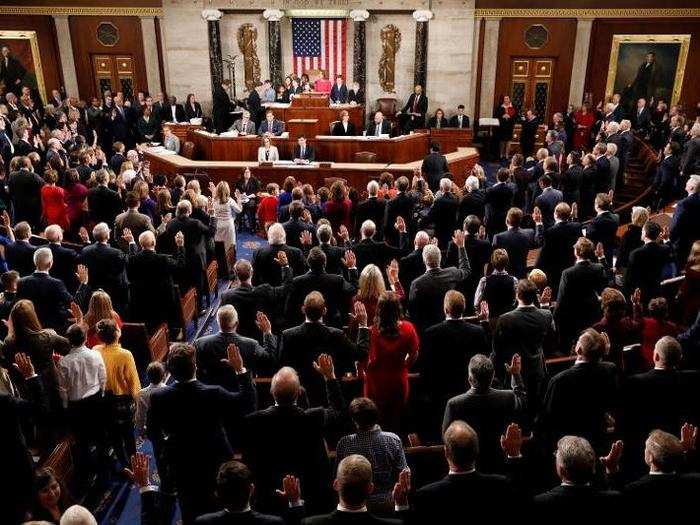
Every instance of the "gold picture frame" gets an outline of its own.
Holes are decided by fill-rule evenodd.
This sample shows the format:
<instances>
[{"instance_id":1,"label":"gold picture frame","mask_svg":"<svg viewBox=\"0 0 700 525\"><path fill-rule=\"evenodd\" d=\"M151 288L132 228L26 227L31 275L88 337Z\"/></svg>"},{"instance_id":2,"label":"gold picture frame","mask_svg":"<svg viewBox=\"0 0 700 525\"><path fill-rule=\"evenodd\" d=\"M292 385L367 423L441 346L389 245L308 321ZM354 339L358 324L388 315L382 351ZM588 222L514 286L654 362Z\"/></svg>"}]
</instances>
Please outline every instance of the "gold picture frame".
<instances>
[{"instance_id":1,"label":"gold picture frame","mask_svg":"<svg viewBox=\"0 0 700 525\"><path fill-rule=\"evenodd\" d=\"M48 100L46 91L44 78L37 35L36 31L12 30L0 30L0 41L6 42L13 40L27 40L29 41L34 68L33 72L35 76L38 90L40 95L44 101ZM11 42L7 43L11 46Z\"/></svg>"},{"instance_id":2,"label":"gold picture frame","mask_svg":"<svg viewBox=\"0 0 700 525\"><path fill-rule=\"evenodd\" d=\"M679 44L679 48L678 59L675 72L670 103L672 105L677 103L680 97L689 48L691 35L687 34L631 34L627 35L613 35L606 86L605 95L606 100L610 100L614 92L619 67L618 62L621 44Z\"/></svg>"}]
</instances>

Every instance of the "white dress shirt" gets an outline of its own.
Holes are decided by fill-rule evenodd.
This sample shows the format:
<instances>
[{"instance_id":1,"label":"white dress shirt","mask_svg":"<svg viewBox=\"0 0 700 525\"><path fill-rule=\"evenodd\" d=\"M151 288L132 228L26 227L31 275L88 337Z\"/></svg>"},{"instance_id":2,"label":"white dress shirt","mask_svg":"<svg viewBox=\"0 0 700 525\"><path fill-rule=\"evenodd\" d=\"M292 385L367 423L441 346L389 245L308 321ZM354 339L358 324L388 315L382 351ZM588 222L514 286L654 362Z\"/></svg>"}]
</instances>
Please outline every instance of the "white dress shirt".
<instances>
[{"instance_id":1,"label":"white dress shirt","mask_svg":"<svg viewBox=\"0 0 700 525\"><path fill-rule=\"evenodd\" d=\"M70 350L69 354L60 359L57 366L57 372L59 384L59 391L65 406L70 401L78 401L94 395L104 389L106 381L106 371L103 359L99 352L84 346Z\"/></svg>"}]
</instances>

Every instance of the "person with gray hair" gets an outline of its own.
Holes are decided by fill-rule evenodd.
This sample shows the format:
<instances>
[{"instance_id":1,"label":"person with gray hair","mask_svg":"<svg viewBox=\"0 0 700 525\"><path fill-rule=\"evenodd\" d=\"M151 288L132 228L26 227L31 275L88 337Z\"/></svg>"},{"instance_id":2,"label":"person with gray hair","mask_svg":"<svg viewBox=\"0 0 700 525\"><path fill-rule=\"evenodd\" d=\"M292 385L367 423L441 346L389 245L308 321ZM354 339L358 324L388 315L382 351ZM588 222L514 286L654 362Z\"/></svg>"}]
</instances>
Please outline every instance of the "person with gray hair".
<instances>
[{"instance_id":1,"label":"person with gray hair","mask_svg":"<svg viewBox=\"0 0 700 525\"><path fill-rule=\"evenodd\" d=\"M367 199L357 204L355 215L354 229L353 233L355 238L360 238L360 231L361 227L366 220L370 220L376 225L380 225L383 223L386 207L386 200L378 198L379 185L377 181L372 180L367 185L367 191L368 195ZM381 226L380 228L375 228L375 232L373 238L378 241L382 241L384 237Z\"/></svg>"},{"instance_id":2,"label":"person with gray hair","mask_svg":"<svg viewBox=\"0 0 700 525\"><path fill-rule=\"evenodd\" d=\"M399 279L404 290L409 290L412 282L418 277L425 273L426 268L423 259L423 250L430 242L430 237L426 231L421 230L416 233L414 240L414 250L407 255L399 259Z\"/></svg>"},{"instance_id":3,"label":"person with gray hair","mask_svg":"<svg viewBox=\"0 0 700 525\"><path fill-rule=\"evenodd\" d=\"M345 267L342 262L345 255L345 251L342 247L331 244L333 237L333 232L330 224L320 224L316 231L316 236L318 240L318 246L326 256L326 271L332 274L343 275Z\"/></svg>"},{"instance_id":4,"label":"person with gray hair","mask_svg":"<svg viewBox=\"0 0 700 525\"><path fill-rule=\"evenodd\" d=\"M284 281L283 267L278 263L280 251L285 253L286 260L292 271L293 276L302 275L306 270L306 262L301 249L286 244L286 236L284 228L281 223L274 223L269 228L267 233L268 239L268 245L257 249L253 254L252 263L253 270L252 285L258 285L266 283L274 287L280 286Z\"/></svg>"},{"instance_id":5,"label":"person with gray hair","mask_svg":"<svg viewBox=\"0 0 700 525\"><path fill-rule=\"evenodd\" d=\"M676 254L678 268L684 268L686 264L691 247L694 241L700 238L700 174L690 174L685 186L687 197L678 201L674 210L670 228L670 240Z\"/></svg>"},{"instance_id":6,"label":"person with gray hair","mask_svg":"<svg viewBox=\"0 0 700 525\"><path fill-rule=\"evenodd\" d=\"M427 214L424 219L419 222L419 227L424 229L432 225L434 232L434 236L438 240L438 244L442 250L446 250L448 244L457 225L457 213L459 206L459 200L452 191L453 181L447 177L441 179L439 185L440 189Z\"/></svg>"},{"instance_id":7,"label":"person with gray hair","mask_svg":"<svg viewBox=\"0 0 700 525\"><path fill-rule=\"evenodd\" d=\"M32 273L34 269L33 255L37 248L30 243L30 239L32 235L32 230L30 224L24 220L15 224L14 228L7 227L8 238L13 241L4 246L4 257L9 269L17 271L23 277ZM8 215L6 220L9 226L10 220Z\"/></svg>"},{"instance_id":8,"label":"person with gray hair","mask_svg":"<svg viewBox=\"0 0 700 525\"><path fill-rule=\"evenodd\" d=\"M460 230L455 230L452 239L458 250L459 264L458 268L452 267L440 268L441 254L437 246L430 244L423 249L423 258L426 268L426 272L411 283L408 300L408 307L411 319L420 335L432 325L439 323L443 320L442 309L445 292L454 289L468 278L472 271L465 247L465 234Z\"/></svg>"},{"instance_id":9,"label":"person with gray hair","mask_svg":"<svg viewBox=\"0 0 700 525\"><path fill-rule=\"evenodd\" d=\"M257 312L256 324L261 332L264 346L260 345L256 339L245 337L237 333L239 318L236 308L230 304L224 304L217 310L217 319L219 327L219 333L204 336L197 339L193 343L197 352L197 366L199 379L206 384L218 385L230 390L235 391L237 387L237 379L231 374L229 366L221 364L230 345L237 346L248 368L257 376L269 376L277 366L277 338L272 332L272 326L266 315L262 312Z\"/></svg>"},{"instance_id":10,"label":"person with gray hair","mask_svg":"<svg viewBox=\"0 0 700 525\"><path fill-rule=\"evenodd\" d=\"M110 176L108 170L103 168L95 172L95 177L96 185L89 190L87 195L87 199L90 221L96 223L104 222L109 225L113 225L115 219L123 210L122 198L120 194L108 187Z\"/></svg>"},{"instance_id":11,"label":"person with gray hair","mask_svg":"<svg viewBox=\"0 0 700 525\"><path fill-rule=\"evenodd\" d=\"M76 270L78 255L75 250L62 246L63 236L63 231L60 226L55 224L47 227L45 231L45 237L49 242L48 247L51 251L53 255L53 264L50 273L53 276L63 281L70 293L75 293L79 285L76 274Z\"/></svg>"},{"instance_id":12,"label":"person with gray hair","mask_svg":"<svg viewBox=\"0 0 700 525\"><path fill-rule=\"evenodd\" d=\"M680 166L682 174L687 177L696 174L700 174L700 122L695 122L689 131L690 139L685 142Z\"/></svg>"},{"instance_id":13,"label":"person with gray hair","mask_svg":"<svg viewBox=\"0 0 700 525\"><path fill-rule=\"evenodd\" d=\"M408 226L403 217L399 216L395 219L394 227L399 235L399 247L391 246L387 237L387 230L385 229L384 242L378 241L376 236L377 226L373 220L365 220L360 227L360 240L354 243L349 242L347 232L340 231L340 235L345 242L345 248L353 251L356 256L358 272L362 272L365 267L370 264L374 264L379 268L385 268L392 259L398 259L406 255L408 248L407 230Z\"/></svg>"},{"instance_id":14,"label":"person with gray hair","mask_svg":"<svg viewBox=\"0 0 700 525\"><path fill-rule=\"evenodd\" d=\"M617 155L618 147L614 142L608 142L606 145L606 150L605 155L610 165L610 189L614 191L616 187L617 180L620 167L620 160ZM615 124L617 127L617 123L612 122L610 125Z\"/></svg>"},{"instance_id":15,"label":"person with gray hair","mask_svg":"<svg viewBox=\"0 0 700 525\"><path fill-rule=\"evenodd\" d=\"M97 525L97 521L90 511L81 505L74 505L65 510L65 511L61 517L59 525Z\"/></svg>"}]
</instances>

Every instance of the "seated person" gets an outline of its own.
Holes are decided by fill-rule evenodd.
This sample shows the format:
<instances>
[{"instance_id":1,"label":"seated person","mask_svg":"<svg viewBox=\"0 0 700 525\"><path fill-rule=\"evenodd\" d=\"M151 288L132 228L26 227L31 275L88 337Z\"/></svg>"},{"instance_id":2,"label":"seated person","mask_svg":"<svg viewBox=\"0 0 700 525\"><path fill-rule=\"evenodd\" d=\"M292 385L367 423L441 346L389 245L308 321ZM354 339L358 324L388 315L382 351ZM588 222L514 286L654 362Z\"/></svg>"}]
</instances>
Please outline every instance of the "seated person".
<instances>
[{"instance_id":1,"label":"seated person","mask_svg":"<svg viewBox=\"0 0 700 525\"><path fill-rule=\"evenodd\" d=\"M229 129L228 131L235 131L242 135L254 135L256 130L255 127L255 123L251 119L251 113L248 111L244 111L241 119L237 119Z\"/></svg>"},{"instance_id":2,"label":"seated person","mask_svg":"<svg viewBox=\"0 0 700 525\"><path fill-rule=\"evenodd\" d=\"M306 139L303 135L298 138L297 142L297 146L295 146L293 156L293 161L297 164L307 164L315 160L315 153L314 148L306 144Z\"/></svg>"},{"instance_id":3,"label":"seated person","mask_svg":"<svg viewBox=\"0 0 700 525\"><path fill-rule=\"evenodd\" d=\"M352 105L363 104L365 103L364 96L364 92L361 87L359 83L355 81L352 84L352 88L348 92L347 102Z\"/></svg>"},{"instance_id":4,"label":"seated person","mask_svg":"<svg viewBox=\"0 0 700 525\"><path fill-rule=\"evenodd\" d=\"M465 108L463 104L457 105L457 113L450 119L449 123L449 127L458 128L470 128L470 120L468 116L463 113Z\"/></svg>"},{"instance_id":5,"label":"seated person","mask_svg":"<svg viewBox=\"0 0 700 525\"><path fill-rule=\"evenodd\" d=\"M178 137L172 133L172 129L168 126L163 126L163 145L166 149L174 152L179 154L180 148L180 141Z\"/></svg>"},{"instance_id":6,"label":"seated person","mask_svg":"<svg viewBox=\"0 0 700 525\"><path fill-rule=\"evenodd\" d=\"M271 144L271 140L269 136L263 137L261 145L258 149L258 162L274 162L279 160L279 153L277 147Z\"/></svg>"},{"instance_id":7,"label":"seated person","mask_svg":"<svg viewBox=\"0 0 700 525\"><path fill-rule=\"evenodd\" d=\"M341 120L334 123L331 134L334 136L352 136L356 135L355 126L350 120L350 116L347 110L343 110L341 113Z\"/></svg>"},{"instance_id":8,"label":"seated person","mask_svg":"<svg viewBox=\"0 0 700 525\"><path fill-rule=\"evenodd\" d=\"M272 135L276 136L280 136L284 131L285 126L283 122L275 118L274 113L269 109L266 113L266 117L264 121L260 125L258 129L258 134L271 136Z\"/></svg>"},{"instance_id":9,"label":"seated person","mask_svg":"<svg viewBox=\"0 0 700 525\"><path fill-rule=\"evenodd\" d=\"M444 115L444 111L439 107L435 112L434 116L431 117L428 121L427 128L443 128L448 127L448 122Z\"/></svg>"},{"instance_id":10,"label":"seated person","mask_svg":"<svg viewBox=\"0 0 700 525\"><path fill-rule=\"evenodd\" d=\"M391 130L391 126L389 121L385 120L382 112L378 110L375 114L373 121L368 127L366 131L366 136L375 136L386 135L390 134Z\"/></svg>"},{"instance_id":11,"label":"seated person","mask_svg":"<svg viewBox=\"0 0 700 525\"><path fill-rule=\"evenodd\" d=\"M337 75L335 83L331 89L330 93L330 97L331 103L340 104L346 104L348 97L348 90L343 78L341 75Z\"/></svg>"}]
</instances>

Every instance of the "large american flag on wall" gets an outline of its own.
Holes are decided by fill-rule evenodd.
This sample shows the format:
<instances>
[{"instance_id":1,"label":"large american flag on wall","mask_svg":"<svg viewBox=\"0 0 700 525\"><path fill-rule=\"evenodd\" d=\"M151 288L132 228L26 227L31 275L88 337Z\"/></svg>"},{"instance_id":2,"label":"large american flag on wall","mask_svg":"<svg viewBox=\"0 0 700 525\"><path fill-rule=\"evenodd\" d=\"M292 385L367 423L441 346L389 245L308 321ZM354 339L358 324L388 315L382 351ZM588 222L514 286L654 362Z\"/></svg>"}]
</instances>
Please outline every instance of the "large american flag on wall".
<instances>
[{"instance_id":1,"label":"large american flag on wall","mask_svg":"<svg viewBox=\"0 0 700 525\"><path fill-rule=\"evenodd\" d=\"M293 61L292 68L296 76L300 76L307 71L313 69L320 69L326 71L329 78L332 82L336 75L342 75L345 79L346 59L346 41L347 37L346 20L342 19L292 18Z\"/></svg>"}]
</instances>

